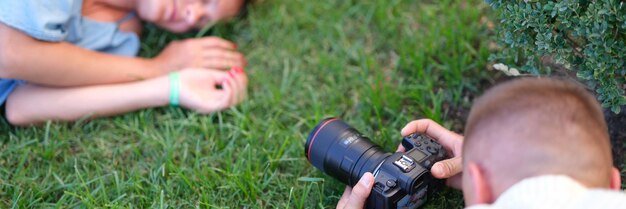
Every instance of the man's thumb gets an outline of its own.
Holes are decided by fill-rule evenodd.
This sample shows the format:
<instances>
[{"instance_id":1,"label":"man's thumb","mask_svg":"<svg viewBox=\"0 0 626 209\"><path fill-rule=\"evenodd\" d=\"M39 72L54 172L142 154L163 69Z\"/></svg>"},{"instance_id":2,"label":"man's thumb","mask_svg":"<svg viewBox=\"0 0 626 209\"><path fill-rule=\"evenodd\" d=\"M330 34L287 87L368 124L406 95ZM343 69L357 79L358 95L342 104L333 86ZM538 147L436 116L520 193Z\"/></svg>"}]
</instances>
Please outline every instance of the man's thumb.
<instances>
[{"instance_id":1,"label":"man's thumb","mask_svg":"<svg viewBox=\"0 0 626 209\"><path fill-rule=\"evenodd\" d=\"M454 157L454 158L443 160L438 162L434 164L431 170L432 175L436 178L443 179L449 178L461 172L462 170L462 161L460 157Z\"/></svg>"},{"instance_id":2,"label":"man's thumb","mask_svg":"<svg viewBox=\"0 0 626 209\"><path fill-rule=\"evenodd\" d=\"M352 192L347 203L345 208L348 209L362 209L364 206L367 199L367 198L371 192L374 182L374 177L371 173L367 172L363 176L355 186L353 187Z\"/></svg>"}]
</instances>

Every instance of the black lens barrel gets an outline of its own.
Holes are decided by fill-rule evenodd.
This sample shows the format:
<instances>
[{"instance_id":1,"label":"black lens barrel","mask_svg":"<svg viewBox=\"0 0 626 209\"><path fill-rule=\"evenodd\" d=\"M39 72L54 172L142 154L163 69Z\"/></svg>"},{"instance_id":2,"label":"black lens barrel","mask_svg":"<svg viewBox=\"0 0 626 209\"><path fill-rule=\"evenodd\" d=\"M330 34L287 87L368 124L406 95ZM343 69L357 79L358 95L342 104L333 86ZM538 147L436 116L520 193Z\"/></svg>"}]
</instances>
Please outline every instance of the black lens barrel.
<instances>
[{"instance_id":1,"label":"black lens barrel","mask_svg":"<svg viewBox=\"0 0 626 209\"><path fill-rule=\"evenodd\" d=\"M376 167L390 154L385 152L377 145L371 142L368 138L364 137L357 131L341 120L333 118L322 120L311 132L305 145L305 154L310 162L319 169L348 185L354 186L365 172L373 172Z\"/></svg>"}]
</instances>

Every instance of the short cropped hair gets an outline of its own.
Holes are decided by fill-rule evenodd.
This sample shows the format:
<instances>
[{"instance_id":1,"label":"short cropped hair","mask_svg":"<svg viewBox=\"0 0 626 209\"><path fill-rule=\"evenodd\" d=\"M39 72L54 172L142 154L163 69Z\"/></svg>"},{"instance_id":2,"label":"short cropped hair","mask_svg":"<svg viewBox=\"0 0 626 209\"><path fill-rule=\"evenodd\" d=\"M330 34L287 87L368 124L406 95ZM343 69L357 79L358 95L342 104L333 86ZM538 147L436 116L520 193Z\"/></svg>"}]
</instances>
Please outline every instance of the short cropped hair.
<instances>
[{"instance_id":1,"label":"short cropped hair","mask_svg":"<svg viewBox=\"0 0 626 209\"><path fill-rule=\"evenodd\" d=\"M475 102L470 112L465 130L464 155L464 162L472 161L479 164L494 183L502 183L505 189L525 178L541 175L566 175L590 187L609 187L612 164L612 158L607 126L599 103L584 87L573 82L549 78L520 78L497 86L489 90Z\"/></svg>"}]
</instances>

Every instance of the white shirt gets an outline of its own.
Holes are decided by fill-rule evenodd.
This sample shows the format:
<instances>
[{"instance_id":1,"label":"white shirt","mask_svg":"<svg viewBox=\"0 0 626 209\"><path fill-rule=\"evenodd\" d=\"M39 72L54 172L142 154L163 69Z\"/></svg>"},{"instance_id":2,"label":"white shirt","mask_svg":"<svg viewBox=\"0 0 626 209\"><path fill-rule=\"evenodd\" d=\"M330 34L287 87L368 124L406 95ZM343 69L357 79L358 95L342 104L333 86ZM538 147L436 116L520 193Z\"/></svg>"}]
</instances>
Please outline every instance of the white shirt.
<instances>
[{"instance_id":1,"label":"white shirt","mask_svg":"<svg viewBox=\"0 0 626 209\"><path fill-rule=\"evenodd\" d=\"M476 205L465 209L596 209L626 209L626 193L622 192L605 189L593 189L587 188L569 177L560 175L548 175L525 179L517 183L500 195L496 201L490 205Z\"/></svg>"}]
</instances>

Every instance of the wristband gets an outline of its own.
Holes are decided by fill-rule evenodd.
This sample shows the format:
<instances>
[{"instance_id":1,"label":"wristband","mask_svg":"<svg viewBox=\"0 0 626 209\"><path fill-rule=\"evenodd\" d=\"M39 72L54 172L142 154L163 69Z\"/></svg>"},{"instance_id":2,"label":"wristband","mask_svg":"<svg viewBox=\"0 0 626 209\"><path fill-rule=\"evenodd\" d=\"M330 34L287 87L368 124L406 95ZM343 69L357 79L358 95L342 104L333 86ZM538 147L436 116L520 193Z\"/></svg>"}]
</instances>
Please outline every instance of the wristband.
<instances>
[{"instance_id":1,"label":"wristband","mask_svg":"<svg viewBox=\"0 0 626 209\"><path fill-rule=\"evenodd\" d=\"M170 88L169 104L173 107L177 107L179 106L180 86L180 77L179 72L173 72L169 74Z\"/></svg>"}]
</instances>

